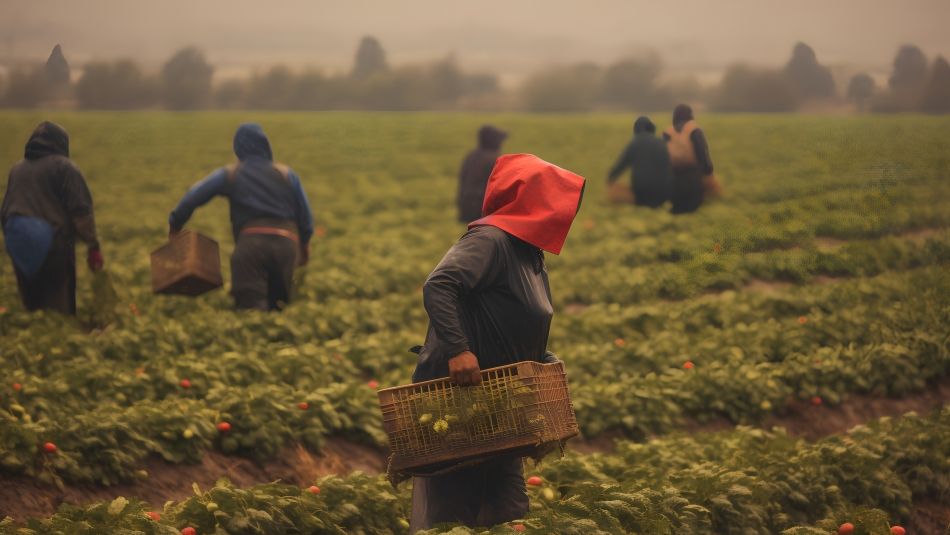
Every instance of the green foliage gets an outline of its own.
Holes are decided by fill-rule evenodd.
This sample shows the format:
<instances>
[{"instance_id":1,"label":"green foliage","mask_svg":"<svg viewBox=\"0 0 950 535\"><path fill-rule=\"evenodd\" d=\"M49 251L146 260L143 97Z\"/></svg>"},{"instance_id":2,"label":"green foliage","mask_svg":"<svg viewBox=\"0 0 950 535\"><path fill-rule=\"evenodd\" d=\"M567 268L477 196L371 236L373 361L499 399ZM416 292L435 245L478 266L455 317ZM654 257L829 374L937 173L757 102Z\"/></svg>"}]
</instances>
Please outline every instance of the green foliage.
<instances>
[{"instance_id":1,"label":"green foliage","mask_svg":"<svg viewBox=\"0 0 950 535\"><path fill-rule=\"evenodd\" d=\"M295 301L281 314L235 313L224 290L193 299L150 294L148 253L164 241L168 211L192 182L231 159L230 139L243 114L175 115L51 114L71 131L73 156L90 179L105 256L120 305L100 312L90 298L98 283L80 268L78 320L22 310L9 262L0 262L0 470L53 482L113 484L142 477L143 461L156 455L174 463L195 463L210 449L265 460L295 442L317 450L328 436L340 435L382 447L385 443L371 378L384 387L408 383L415 359L406 349L423 341L427 321L419 290L427 274L462 231L451 212L457 163L481 122L494 122L515 132L506 150L533 152L588 177L586 200L562 256L546 258L556 307L549 345L566 363L579 424L587 437L613 432L638 441L674 431L686 422L726 418L738 424L758 423L816 395L832 406L855 394L895 396L917 393L946 378L950 369L950 276L948 161L938 140L950 136L950 122L934 118L841 119L709 116L702 122L730 197L689 215L612 207L601 201L603 174L629 134L629 118L355 114L262 115L277 155L302 175L320 228ZM939 458L946 436L908 425L904 444L890 444L884 432L862 430L812 448L781 436L744 429L726 437L626 445L613 457L572 456L544 467L546 480L558 482L558 499L539 498L526 526L540 533L556 525L565 532L616 531L617 524L644 531L708 530L734 521L761 534L843 518L861 505L904 517L912 496L945 496L948 475ZM0 166L12 166L39 115L4 112L6 128L0 134ZM198 211L189 226L219 239L225 259L232 249L226 203L216 201ZM55 456L40 451L47 440L58 446ZM714 455L719 450L736 454L735 463ZM682 454L699 449L707 457L694 459ZM383 514L389 527L404 516ZM225 434L214 427L224 420L232 425ZM111 310L111 321L94 321Z\"/></svg>"}]
</instances>

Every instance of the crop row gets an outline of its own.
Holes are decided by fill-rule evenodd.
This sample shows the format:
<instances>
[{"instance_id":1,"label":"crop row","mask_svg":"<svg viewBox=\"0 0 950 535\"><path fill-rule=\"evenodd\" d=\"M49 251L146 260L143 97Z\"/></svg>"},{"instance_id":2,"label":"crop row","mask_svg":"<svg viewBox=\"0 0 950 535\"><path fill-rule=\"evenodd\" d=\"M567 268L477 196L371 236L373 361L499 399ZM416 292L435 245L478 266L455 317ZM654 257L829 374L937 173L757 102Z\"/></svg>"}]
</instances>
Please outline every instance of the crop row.
<instances>
[{"instance_id":1,"label":"crop row","mask_svg":"<svg viewBox=\"0 0 950 535\"><path fill-rule=\"evenodd\" d=\"M832 533L841 523L851 522L857 535L889 534L889 525L908 521L915 500L935 500L950 496L950 465L944 453L950 449L950 408L926 417L911 414L858 427L845 434L810 443L790 438L780 430L770 432L743 427L719 433L665 437L642 444L620 441L614 454L569 455L527 470L541 477L538 485L530 486L531 511L526 518L485 531L445 525L426 533L547 533L580 534L643 533L662 534L682 533L819 535ZM356 473L345 477L329 476L306 489L275 483L242 489L223 482L180 502L167 502L162 511L150 510L144 502L122 498L86 507L64 506L50 518L29 520L25 526L16 526L10 519L0 523L1 535L114 533L128 530L145 534L174 534L191 527L197 534L223 533L269 534L286 533L406 533L409 495L406 485L394 492L383 478Z\"/></svg>"},{"instance_id":2,"label":"crop row","mask_svg":"<svg viewBox=\"0 0 950 535\"><path fill-rule=\"evenodd\" d=\"M724 416L736 422L755 422L767 415L783 412L788 401L796 399L835 404L853 393L899 395L917 392L950 373L950 340L940 331L948 322L950 280L942 266L773 294L729 293L693 301L623 308L602 304L565 317L551 344L567 360L579 423L588 437L613 429L637 438L672 430L689 418L701 420ZM207 447L259 458L271 457L292 440L317 449L324 435L339 434L380 445L384 444L372 387L357 379L376 359L387 365L374 370L386 385L408 379L410 334L393 339L384 333L319 344L277 345L240 353L236 350L176 355L175 344L144 326L139 332L145 341L163 339L173 347L143 360L127 357L104 339L101 353L87 351L78 355L11 352L11 361L19 365L0 400L0 461L5 469L47 479L109 483L136 477L143 460L153 453L173 462L196 462ZM48 441L57 445L61 453L50 461L37 446ZM221 421L231 425L225 435L214 427ZM163 332L177 330L166 323Z\"/></svg>"}]
</instances>

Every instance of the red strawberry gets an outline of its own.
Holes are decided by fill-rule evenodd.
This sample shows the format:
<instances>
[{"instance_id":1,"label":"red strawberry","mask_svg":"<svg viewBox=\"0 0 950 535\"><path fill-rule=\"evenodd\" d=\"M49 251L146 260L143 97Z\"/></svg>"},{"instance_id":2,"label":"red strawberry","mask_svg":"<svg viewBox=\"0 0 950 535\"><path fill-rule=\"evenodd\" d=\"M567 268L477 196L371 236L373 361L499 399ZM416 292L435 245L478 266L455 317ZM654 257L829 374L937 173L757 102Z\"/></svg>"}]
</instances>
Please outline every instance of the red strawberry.
<instances>
[{"instance_id":1,"label":"red strawberry","mask_svg":"<svg viewBox=\"0 0 950 535\"><path fill-rule=\"evenodd\" d=\"M517 532L525 532L526 528L523 524L516 524L512 525L512 529Z\"/></svg>"},{"instance_id":2,"label":"red strawberry","mask_svg":"<svg viewBox=\"0 0 950 535\"><path fill-rule=\"evenodd\" d=\"M315 494L319 494L320 492L320 488L317 486L310 486L307 490L312 493Z\"/></svg>"},{"instance_id":3,"label":"red strawberry","mask_svg":"<svg viewBox=\"0 0 950 535\"><path fill-rule=\"evenodd\" d=\"M619 337L614 340L614 344L618 347L622 347L625 345L625 341L623 338L619 338Z\"/></svg>"},{"instance_id":4,"label":"red strawberry","mask_svg":"<svg viewBox=\"0 0 950 535\"><path fill-rule=\"evenodd\" d=\"M693 369L695 366L693 362L689 360L683 364L683 368L689 370Z\"/></svg>"},{"instance_id":5,"label":"red strawberry","mask_svg":"<svg viewBox=\"0 0 950 535\"><path fill-rule=\"evenodd\" d=\"M533 486L539 486L543 484L543 481L541 477L537 476L530 476L526 481L527 484Z\"/></svg>"},{"instance_id":6,"label":"red strawberry","mask_svg":"<svg viewBox=\"0 0 950 535\"><path fill-rule=\"evenodd\" d=\"M718 254L719 253L720 253L722 248L720 243L716 242L713 247L713 251Z\"/></svg>"},{"instance_id":7,"label":"red strawberry","mask_svg":"<svg viewBox=\"0 0 950 535\"><path fill-rule=\"evenodd\" d=\"M896 525L890 528L892 535L905 535L906 531L902 526Z\"/></svg>"},{"instance_id":8,"label":"red strawberry","mask_svg":"<svg viewBox=\"0 0 950 535\"><path fill-rule=\"evenodd\" d=\"M853 535L855 527L851 522L847 522L840 525L838 529L838 535Z\"/></svg>"},{"instance_id":9,"label":"red strawberry","mask_svg":"<svg viewBox=\"0 0 950 535\"><path fill-rule=\"evenodd\" d=\"M191 388L192 385L189 379L185 378L182 378L179 383L181 387L182 388L187 389Z\"/></svg>"},{"instance_id":10,"label":"red strawberry","mask_svg":"<svg viewBox=\"0 0 950 535\"><path fill-rule=\"evenodd\" d=\"M195 528L189 526L181 529L181 535L196 535L196 532L197 533Z\"/></svg>"},{"instance_id":11,"label":"red strawberry","mask_svg":"<svg viewBox=\"0 0 950 535\"><path fill-rule=\"evenodd\" d=\"M819 396L813 396L810 401L812 405L818 406L822 404L823 402L822 398Z\"/></svg>"},{"instance_id":12,"label":"red strawberry","mask_svg":"<svg viewBox=\"0 0 950 535\"><path fill-rule=\"evenodd\" d=\"M374 380L370 380L367 384L371 389L377 389L379 385L378 381Z\"/></svg>"},{"instance_id":13,"label":"red strawberry","mask_svg":"<svg viewBox=\"0 0 950 535\"><path fill-rule=\"evenodd\" d=\"M18 392L21 391L22 387L23 386L19 383L13 383L12 386L13 389Z\"/></svg>"},{"instance_id":14,"label":"red strawberry","mask_svg":"<svg viewBox=\"0 0 950 535\"><path fill-rule=\"evenodd\" d=\"M297 404L298 409L302 410L306 410L309 408L309 404L308 403L304 401Z\"/></svg>"},{"instance_id":15,"label":"red strawberry","mask_svg":"<svg viewBox=\"0 0 950 535\"><path fill-rule=\"evenodd\" d=\"M798 319L798 323L804 325L808 321L807 317L803 316L800 316Z\"/></svg>"},{"instance_id":16,"label":"red strawberry","mask_svg":"<svg viewBox=\"0 0 950 535\"><path fill-rule=\"evenodd\" d=\"M8 309L4 306L0 306L0 314L2 314L6 313Z\"/></svg>"},{"instance_id":17,"label":"red strawberry","mask_svg":"<svg viewBox=\"0 0 950 535\"><path fill-rule=\"evenodd\" d=\"M50 442L47 442L43 444L42 448L44 452L52 454L57 452L57 447L54 443Z\"/></svg>"},{"instance_id":18,"label":"red strawberry","mask_svg":"<svg viewBox=\"0 0 950 535\"><path fill-rule=\"evenodd\" d=\"M136 316L140 316L141 314L138 308L135 303L129 303L129 308L132 314Z\"/></svg>"},{"instance_id":19,"label":"red strawberry","mask_svg":"<svg viewBox=\"0 0 950 535\"><path fill-rule=\"evenodd\" d=\"M314 234L319 238L325 237L327 234L327 230L324 226L320 226L318 225L314 230Z\"/></svg>"},{"instance_id":20,"label":"red strawberry","mask_svg":"<svg viewBox=\"0 0 950 535\"><path fill-rule=\"evenodd\" d=\"M223 422L219 422L216 426L217 430L222 433L226 433L230 431L231 429L231 425L230 423L226 421L221 421Z\"/></svg>"},{"instance_id":21,"label":"red strawberry","mask_svg":"<svg viewBox=\"0 0 950 535\"><path fill-rule=\"evenodd\" d=\"M156 522L159 522L161 519L161 515L158 513L153 511L149 511L144 513L147 517Z\"/></svg>"}]
</instances>

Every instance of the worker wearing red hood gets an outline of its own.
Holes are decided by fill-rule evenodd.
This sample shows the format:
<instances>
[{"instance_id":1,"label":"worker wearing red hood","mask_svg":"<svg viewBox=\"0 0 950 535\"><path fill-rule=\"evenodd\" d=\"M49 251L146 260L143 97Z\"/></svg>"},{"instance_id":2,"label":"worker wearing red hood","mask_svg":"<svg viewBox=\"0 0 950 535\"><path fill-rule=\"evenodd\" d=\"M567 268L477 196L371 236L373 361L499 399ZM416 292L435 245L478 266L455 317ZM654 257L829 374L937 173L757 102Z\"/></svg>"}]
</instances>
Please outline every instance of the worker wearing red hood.
<instances>
[{"instance_id":1,"label":"worker wearing red hood","mask_svg":"<svg viewBox=\"0 0 950 535\"><path fill-rule=\"evenodd\" d=\"M585 182L582 177L526 153L499 156L488 182L480 219L470 223L468 232L449 250L422 287L424 304L429 317L428 333L413 378L416 382L449 376L461 386L478 384L481 369L530 360L545 362L549 358L546 349L553 309L543 251L559 254L579 207ZM459 522L469 526L490 526L523 517L528 509L521 457L496 459L440 476L414 479L410 533L444 522Z\"/></svg>"}]
</instances>

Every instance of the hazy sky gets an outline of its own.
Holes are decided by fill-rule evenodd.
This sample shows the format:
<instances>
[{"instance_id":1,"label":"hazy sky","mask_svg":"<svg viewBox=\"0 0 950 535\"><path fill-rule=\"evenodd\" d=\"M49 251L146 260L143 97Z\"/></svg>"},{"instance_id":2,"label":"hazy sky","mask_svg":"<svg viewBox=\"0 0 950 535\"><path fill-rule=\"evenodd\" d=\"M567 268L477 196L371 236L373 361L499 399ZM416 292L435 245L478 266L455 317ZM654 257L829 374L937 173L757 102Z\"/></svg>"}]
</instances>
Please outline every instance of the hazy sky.
<instances>
[{"instance_id":1,"label":"hazy sky","mask_svg":"<svg viewBox=\"0 0 950 535\"><path fill-rule=\"evenodd\" d=\"M522 0L457 1L453 0L148 0L0 0L0 57L45 57L52 45L60 41L70 62L131 57L156 66L182 45L195 44L205 50L210 60L224 71L276 63L344 69L350 62L358 39L368 33L380 38L393 63L432 59L454 52L463 66L512 74L537 68L538 64L587 60L606 62L626 54L655 48L674 71L717 70L727 63L777 64L785 60L798 39L813 45L822 63L886 70L899 43L911 42L921 46L928 55L950 55L950 0Z\"/></svg>"}]
</instances>

